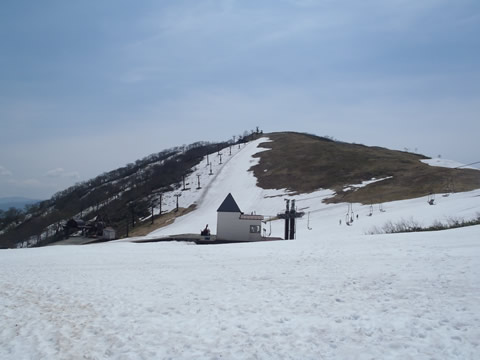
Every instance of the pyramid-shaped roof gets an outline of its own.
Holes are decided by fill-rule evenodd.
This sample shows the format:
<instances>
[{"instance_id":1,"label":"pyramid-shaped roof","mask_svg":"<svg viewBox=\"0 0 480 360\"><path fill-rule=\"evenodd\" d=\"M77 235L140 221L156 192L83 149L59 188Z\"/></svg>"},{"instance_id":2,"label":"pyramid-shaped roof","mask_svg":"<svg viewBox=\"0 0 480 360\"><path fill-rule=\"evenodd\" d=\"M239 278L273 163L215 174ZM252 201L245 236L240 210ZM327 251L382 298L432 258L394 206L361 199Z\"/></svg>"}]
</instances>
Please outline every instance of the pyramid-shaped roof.
<instances>
[{"instance_id":1,"label":"pyramid-shaped roof","mask_svg":"<svg viewBox=\"0 0 480 360\"><path fill-rule=\"evenodd\" d=\"M241 213L241 211L234 199L230 192L218 209L217 212L236 212Z\"/></svg>"}]
</instances>

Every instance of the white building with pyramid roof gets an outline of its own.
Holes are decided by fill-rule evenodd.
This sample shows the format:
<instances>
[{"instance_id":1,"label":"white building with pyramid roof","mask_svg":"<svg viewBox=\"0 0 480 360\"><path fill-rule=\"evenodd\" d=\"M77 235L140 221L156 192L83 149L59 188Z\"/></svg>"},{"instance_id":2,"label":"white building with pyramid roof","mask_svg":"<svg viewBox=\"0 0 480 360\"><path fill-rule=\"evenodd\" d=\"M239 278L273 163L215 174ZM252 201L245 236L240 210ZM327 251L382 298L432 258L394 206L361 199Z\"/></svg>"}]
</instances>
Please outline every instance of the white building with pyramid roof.
<instances>
[{"instance_id":1,"label":"white building with pyramid roof","mask_svg":"<svg viewBox=\"0 0 480 360\"><path fill-rule=\"evenodd\" d=\"M264 217L260 215L247 215L243 214L231 194L229 193L217 211L217 241L236 241L240 242L245 241L262 241L262 221Z\"/></svg>"}]
</instances>

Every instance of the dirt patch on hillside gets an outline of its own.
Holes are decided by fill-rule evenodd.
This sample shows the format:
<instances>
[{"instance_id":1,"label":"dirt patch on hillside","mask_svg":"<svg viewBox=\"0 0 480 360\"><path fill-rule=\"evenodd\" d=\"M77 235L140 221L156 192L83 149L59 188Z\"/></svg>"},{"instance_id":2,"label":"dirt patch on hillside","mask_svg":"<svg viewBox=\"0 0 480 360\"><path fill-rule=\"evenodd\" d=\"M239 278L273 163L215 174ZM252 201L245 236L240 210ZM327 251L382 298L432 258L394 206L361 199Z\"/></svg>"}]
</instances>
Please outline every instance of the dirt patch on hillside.
<instances>
[{"instance_id":1,"label":"dirt patch on hillside","mask_svg":"<svg viewBox=\"0 0 480 360\"><path fill-rule=\"evenodd\" d=\"M173 223L177 217L180 217L189 213L196 209L196 205L193 204L187 208L179 208L178 212L172 211L168 213L157 216L154 218L154 222L152 225L150 219L141 224L136 225L135 227L130 229L129 233L129 237L145 236L152 232L156 230L164 227Z\"/></svg>"},{"instance_id":2,"label":"dirt patch on hillside","mask_svg":"<svg viewBox=\"0 0 480 360\"><path fill-rule=\"evenodd\" d=\"M451 191L467 191L480 188L480 171L469 169L450 169L430 166L419 161L428 158L422 155L376 147L345 143L308 134L290 133L274 133L266 135L273 141L259 145L272 150L259 153L254 156L260 158L260 163L252 168L257 179L257 185L265 189L278 189L285 188L298 193L308 193L322 188L335 190L338 194L328 202L345 202L376 203L426 196L431 193L441 193ZM357 189L343 189L348 185L358 184L373 178L379 179L389 177L391 178Z\"/></svg>"}]
</instances>

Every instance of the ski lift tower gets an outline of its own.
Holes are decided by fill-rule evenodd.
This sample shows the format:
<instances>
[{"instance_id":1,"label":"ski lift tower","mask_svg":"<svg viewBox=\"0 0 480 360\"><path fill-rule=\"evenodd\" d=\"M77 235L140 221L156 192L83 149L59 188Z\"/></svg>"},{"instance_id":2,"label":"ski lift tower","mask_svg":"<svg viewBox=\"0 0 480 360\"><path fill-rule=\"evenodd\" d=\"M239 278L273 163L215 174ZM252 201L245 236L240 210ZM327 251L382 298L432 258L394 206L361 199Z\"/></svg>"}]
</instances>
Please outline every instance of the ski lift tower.
<instances>
[{"instance_id":1,"label":"ski lift tower","mask_svg":"<svg viewBox=\"0 0 480 360\"><path fill-rule=\"evenodd\" d=\"M296 211L295 200L291 200L291 208L290 205L290 200L285 198L286 204L286 211L283 213L277 213L277 217L281 219L285 219L285 240L291 240L295 239L296 227L296 219L302 217L306 213Z\"/></svg>"}]
</instances>

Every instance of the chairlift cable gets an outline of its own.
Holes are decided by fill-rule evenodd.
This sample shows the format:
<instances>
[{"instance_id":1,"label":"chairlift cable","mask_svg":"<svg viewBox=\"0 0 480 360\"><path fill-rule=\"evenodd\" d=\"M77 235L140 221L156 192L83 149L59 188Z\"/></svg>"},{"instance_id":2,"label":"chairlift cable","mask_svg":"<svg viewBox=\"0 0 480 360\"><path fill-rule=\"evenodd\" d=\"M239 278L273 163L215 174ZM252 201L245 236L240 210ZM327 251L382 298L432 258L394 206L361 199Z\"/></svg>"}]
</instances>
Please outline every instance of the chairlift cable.
<instances>
[{"instance_id":1,"label":"chairlift cable","mask_svg":"<svg viewBox=\"0 0 480 360\"><path fill-rule=\"evenodd\" d=\"M478 162L475 162L459 166L454 168L455 169L457 169L468 166L478 164L480 163L480 161L476 161Z\"/></svg>"}]
</instances>

